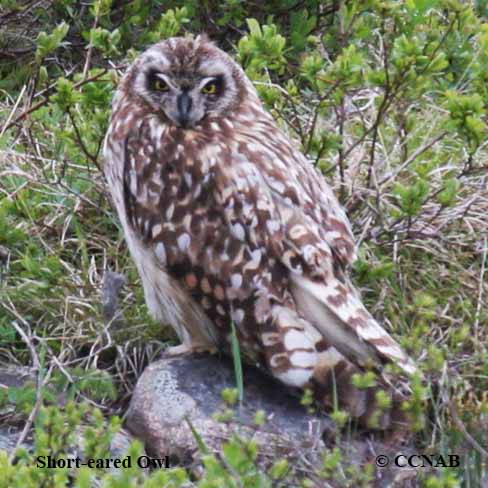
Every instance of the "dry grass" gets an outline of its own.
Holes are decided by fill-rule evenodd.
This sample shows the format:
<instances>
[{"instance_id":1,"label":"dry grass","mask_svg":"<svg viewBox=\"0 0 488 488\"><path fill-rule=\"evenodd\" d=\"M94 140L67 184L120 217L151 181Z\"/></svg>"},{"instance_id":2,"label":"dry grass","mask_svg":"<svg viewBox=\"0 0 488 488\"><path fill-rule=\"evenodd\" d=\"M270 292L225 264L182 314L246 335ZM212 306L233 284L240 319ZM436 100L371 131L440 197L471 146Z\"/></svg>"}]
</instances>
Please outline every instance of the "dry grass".
<instances>
[{"instance_id":1,"label":"dry grass","mask_svg":"<svg viewBox=\"0 0 488 488\"><path fill-rule=\"evenodd\" d=\"M331 157L322 158L311 150L311 157L322 168L348 210L360 247L360 261L355 268L356 279L372 312L396 336L424 370L429 398L424 408L428 420L417 441L422 450L466 453L472 466L485 457L480 473L487 473L486 446L488 442L488 262L488 151L484 143L472 155L445 127L447 112L429 95L407 107L398 106L376 129L378 92L361 89L345 101L342 112L324 118L316 108L319 102L315 97L286 99L272 111L291 136L301 138L303 146L308 148L310 132L343 133L343 147ZM4 130L12 121L18 121L0 140L0 361L6 364L31 365L43 380L58 377L52 389L60 402L81 376L80 371L104 370L117 386L116 398L81 388L75 391L77 397L95 403L111 413L121 413L140 373L173 336L169 330L151 321L145 307L141 287L107 198L107 189L100 171L101 157L89 158L85 153L94 154L92 141L79 151L58 145L63 131L73 130L73 118L47 111L44 103L32 110L44 97L28 97L26 88L15 98L5 93L0 104ZM412 185L419 174L427 178L429 187L417 213L410 217L401 212L397 184ZM108 270L125 275L117 315L104 313L103 282ZM439 196L445 189L446 174L459 186L452 203L441 204ZM411 111L416 113L414 126L405 131L402 119ZM74 119L84 121L82 109Z\"/></svg>"}]
</instances>

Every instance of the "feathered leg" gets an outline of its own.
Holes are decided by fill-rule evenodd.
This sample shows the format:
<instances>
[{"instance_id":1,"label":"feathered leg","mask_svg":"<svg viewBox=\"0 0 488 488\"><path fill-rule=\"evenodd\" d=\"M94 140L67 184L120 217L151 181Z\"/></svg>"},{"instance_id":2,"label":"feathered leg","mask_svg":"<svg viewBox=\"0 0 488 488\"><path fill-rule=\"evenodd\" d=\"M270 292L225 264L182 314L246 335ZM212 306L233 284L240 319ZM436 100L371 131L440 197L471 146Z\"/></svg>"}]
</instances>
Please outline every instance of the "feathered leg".
<instances>
[{"instance_id":1,"label":"feathered leg","mask_svg":"<svg viewBox=\"0 0 488 488\"><path fill-rule=\"evenodd\" d=\"M283 306L275 305L271 310L271 319L261 327L261 337L268 368L277 379L290 386L303 388L308 385L314 373L318 358L314 338L308 334L308 324L298 316L294 310Z\"/></svg>"},{"instance_id":2,"label":"feathered leg","mask_svg":"<svg viewBox=\"0 0 488 488\"><path fill-rule=\"evenodd\" d=\"M355 387L352 381L353 375L365 372L349 361L333 347L328 344L320 333L294 310L282 305L275 305L270 308L269 319L260 325L262 343L268 370L278 379L288 386L311 390L317 403L329 411L336 407L345 411L363 427L384 430L406 422L402 415L396 415L402 396L394 392L394 388L379 377L375 386L363 389ZM379 406L376 396L381 389L390 399L390 407Z\"/></svg>"}]
</instances>

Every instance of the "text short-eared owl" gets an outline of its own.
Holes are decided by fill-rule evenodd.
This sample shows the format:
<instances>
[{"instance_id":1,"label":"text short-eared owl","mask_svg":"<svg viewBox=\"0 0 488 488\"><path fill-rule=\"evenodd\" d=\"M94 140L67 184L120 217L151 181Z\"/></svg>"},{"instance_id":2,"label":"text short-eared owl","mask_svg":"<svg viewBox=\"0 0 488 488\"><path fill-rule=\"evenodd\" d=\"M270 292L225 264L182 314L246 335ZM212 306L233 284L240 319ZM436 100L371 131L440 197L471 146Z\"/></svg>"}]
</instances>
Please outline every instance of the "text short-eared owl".
<instances>
[{"instance_id":1,"label":"text short-eared owl","mask_svg":"<svg viewBox=\"0 0 488 488\"><path fill-rule=\"evenodd\" d=\"M231 323L234 322L244 359L267 370L287 385L311 389L318 400L330 406L334 389L350 414L363 420L371 414L372 395L351 385L351 374L371 368L381 371L384 364L392 361L408 374L415 370L413 364L387 332L368 313L346 275L347 267L355 258L355 247L348 219L324 179L263 108L255 89L238 64L204 37L172 38L153 46L139 56L122 79L113 102L113 112L105 144L105 173L129 248L142 279L147 305L155 318L174 327L182 343L176 350L229 350Z\"/></svg>"}]
</instances>

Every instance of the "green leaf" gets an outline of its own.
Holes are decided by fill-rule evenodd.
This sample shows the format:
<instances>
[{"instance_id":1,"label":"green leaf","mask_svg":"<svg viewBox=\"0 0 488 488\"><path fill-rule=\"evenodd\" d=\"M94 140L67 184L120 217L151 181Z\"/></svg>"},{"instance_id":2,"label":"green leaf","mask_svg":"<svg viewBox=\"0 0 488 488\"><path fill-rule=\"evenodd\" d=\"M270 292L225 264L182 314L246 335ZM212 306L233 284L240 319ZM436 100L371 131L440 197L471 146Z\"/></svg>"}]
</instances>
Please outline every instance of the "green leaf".
<instances>
[{"instance_id":1,"label":"green leaf","mask_svg":"<svg viewBox=\"0 0 488 488\"><path fill-rule=\"evenodd\" d=\"M37 43L37 48L35 56L37 62L41 63L43 59L54 51L60 46L62 41L68 33L69 29L69 25L63 21L53 30L51 34L46 34L45 32L41 32L38 36L36 41Z\"/></svg>"},{"instance_id":2,"label":"green leaf","mask_svg":"<svg viewBox=\"0 0 488 488\"><path fill-rule=\"evenodd\" d=\"M190 22L188 15L188 10L185 6L180 8L169 9L162 15L157 23L155 28L151 34L151 42L156 42L160 40L175 36L180 32L184 24Z\"/></svg>"},{"instance_id":3,"label":"green leaf","mask_svg":"<svg viewBox=\"0 0 488 488\"><path fill-rule=\"evenodd\" d=\"M459 181L455 178L451 178L444 182L444 186L442 191L437 195L437 198L440 203L445 206L449 206L453 204L458 193L460 185Z\"/></svg>"},{"instance_id":4,"label":"green leaf","mask_svg":"<svg viewBox=\"0 0 488 488\"><path fill-rule=\"evenodd\" d=\"M405 214L409 216L414 216L419 212L429 192L429 185L424 179L418 179L416 182L408 186L398 183L394 186L394 193L400 201L400 207Z\"/></svg>"}]
</instances>

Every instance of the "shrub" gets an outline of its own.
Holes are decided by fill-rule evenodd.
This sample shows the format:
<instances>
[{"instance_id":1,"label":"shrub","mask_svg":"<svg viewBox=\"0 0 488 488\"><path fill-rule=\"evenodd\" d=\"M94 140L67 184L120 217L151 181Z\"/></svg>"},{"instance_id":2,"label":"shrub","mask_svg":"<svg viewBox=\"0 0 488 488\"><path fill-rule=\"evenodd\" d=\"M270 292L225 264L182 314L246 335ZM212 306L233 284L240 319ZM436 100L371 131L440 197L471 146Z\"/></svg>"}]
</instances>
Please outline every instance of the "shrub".
<instances>
[{"instance_id":1,"label":"shrub","mask_svg":"<svg viewBox=\"0 0 488 488\"><path fill-rule=\"evenodd\" d=\"M84 394L99 401L106 415L118 408L117 403L130 390L143 367L172 335L148 318L136 273L107 200L100 153L110 111L111 96L126 66L149 44L174 35L204 32L239 60L253 81L269 111L330 181L348 212L362 247L354 270L371 310L401 342L425 372L427 383L416 384L409 408L422 428L415 441L419 449L466 452L463 469L426 482L428 486L478 485L487 468L477 445L487 443L488 375L486 277L488 195L486 174L488 25L483 2L363 0L352 2L283 0L259 3L225 0L221 2L171 1L131 2L56 0L39 3L4 0L0 2L0 156L0 341L5 361L36 365L41 376L48 370L54 379L50 389L21 388L0 401L17 407L25 414L42 393L41 404L50 405L65 391L76 401ZM123 328L105 322L98 297L105 269L124 270L129 281L122 293ZM222 449L229 463L252 469L254 453L231 446ZM207 458L207 486L221 486L213 478L231 480L230 472L214 458ZM255 473L255 480L286 476L284 464L279 460L271 473ZM88 487L90 475L84 470L76 483ZM2 469L8 479L14 469L4 461ZM323 469L328 473L335 470L334 462Z\"/></svg>"}]
</instances>

